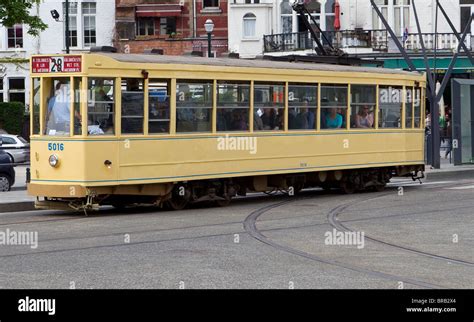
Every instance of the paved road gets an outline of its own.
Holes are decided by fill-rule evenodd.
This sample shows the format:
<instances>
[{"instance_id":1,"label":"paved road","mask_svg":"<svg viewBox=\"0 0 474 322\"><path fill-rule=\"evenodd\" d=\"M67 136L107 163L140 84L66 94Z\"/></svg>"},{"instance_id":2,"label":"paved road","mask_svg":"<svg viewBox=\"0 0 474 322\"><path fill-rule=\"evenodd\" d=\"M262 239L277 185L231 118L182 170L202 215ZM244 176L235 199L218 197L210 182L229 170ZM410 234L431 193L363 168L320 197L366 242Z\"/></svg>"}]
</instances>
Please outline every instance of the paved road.
<instances>
[{"instance_id":1,"label":"paved road","mask_svg":"<svg viewBox=\"0 0 474 322\"><path fill-rule=\"evenodd\" d=\"M376 288L474 288L474 239L473 235L474 179L466 180L432 182L422 185L403 180L394 182L385 192L342 195L336 192L308 191L297 197L254 195L234 201L228 208L200 207L176 212L152 209L134 209L121 214L110 208L91 216L49 211L0 214L0 232L38 231L39 247L0 245L0 288L83 288ZM334 229L364 234L363 244L347 245L327 245L328 233L333 233Z\"/></svg>"}]
</instances>

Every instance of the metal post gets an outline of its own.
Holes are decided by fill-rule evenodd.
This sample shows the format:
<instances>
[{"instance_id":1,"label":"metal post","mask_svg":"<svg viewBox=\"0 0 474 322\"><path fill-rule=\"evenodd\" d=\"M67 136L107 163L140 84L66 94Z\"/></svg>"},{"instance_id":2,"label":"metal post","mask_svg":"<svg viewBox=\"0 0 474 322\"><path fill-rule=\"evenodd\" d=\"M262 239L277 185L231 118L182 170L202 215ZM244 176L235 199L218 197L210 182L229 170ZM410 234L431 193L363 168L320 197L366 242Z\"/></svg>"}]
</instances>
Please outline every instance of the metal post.
<instances>
[{"instance_id":1,"label":"metal post","mask_svg":"<svg viewBox=\"0 0 474 322\"><path fill-rule=\"evenodd\" d=\"M212 54L211 45L211 37L212 37L211 33L208 33L208 57L210 58Z\"/></svg>"},{"instance_id":2,"label":"metal post","mask_svg":"<svg viewBox=\"0 0 474 322\"><path fill-rule=\"evenodd\" d=\"M406 51L403 47L395 34L385 18L374 1L375 0L371 0L372 7L373 7L379 17L395 43L398 48L400 52L403 56L409 67L411 71L416 71L416 68Z\"/></svg>"},{"instance_id":3,"label":"metal post","mask_svg":"<svg viewBox=\"0 0 474 322\"><path fill-rule=\"evenodd\" d=\"M415 20L417 27L419 38L420 43L422 50L425 67L426 68L429 85L430 90L428 95L430 96L431 123L432 131L431 129L432 145L433 143L432 151L431 164L434 168L439 169L440 167L440 149L439 116L439 111L437 102L436 97L436 86L433 73L432 74L427 55L422 32L421 27L419 21L415 0L412 0L412 5L414 13Z\"/></svg>"},{"instance_id":4,"label":"metal post","mask_svg":"<svg viewBox=\"0 0 474 322\"><path fill-rule=\"evenodd\" d=\"M65 24L66 42L66 53L69 54L70 52L70 40L69 21L69 0L65 0Z\"/></svg>"},{"instance_id":5,"label":"metal post","mask_svg":"<svg viewBox=\"0 0 474 322\"><path fill-rule=\"evenodd\" d=\"M461 45L471 62L471 64L474 64L474 60L471 53L470 49L468 49L464 42L461 42L461 38L458 33L451 20L445 11L439 0L436 0L437 4L437 7L440 9L448 23L453 32L457 39L461 44Z\"/></svg>"}]
</instances>

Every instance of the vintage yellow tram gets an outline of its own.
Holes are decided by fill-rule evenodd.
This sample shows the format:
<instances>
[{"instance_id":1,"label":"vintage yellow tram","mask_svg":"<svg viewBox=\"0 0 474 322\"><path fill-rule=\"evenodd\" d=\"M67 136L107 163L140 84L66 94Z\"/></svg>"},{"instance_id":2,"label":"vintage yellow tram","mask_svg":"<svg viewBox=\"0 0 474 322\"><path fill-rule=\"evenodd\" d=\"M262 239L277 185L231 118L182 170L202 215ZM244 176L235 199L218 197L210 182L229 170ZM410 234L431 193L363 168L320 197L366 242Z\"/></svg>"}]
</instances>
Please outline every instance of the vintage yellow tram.
<instances>
[{"instance_id":1,"label":"vintage yellow tram","mask_svg":"<svg viewBox=\"0 0 474 322\"><path fill-rule=\"evenodd\" d=\"M317 186L342 188L347 193L366 188L382 189L392 176L415 176L424 170L424 124L425 78L422 74L376 68L256 60L220 59L103 53L88 53L76 55L33 56L31 60L31 174L27 192L37 197L37 208L89 209L108 204L118 206L140 203L161 205L165 203L176 209L182 208L189 202L212 200L223 206L236 194L244 195L248 191L265 191L276 189L300 190L305 187Z\"/></svg>"}]
</instances>

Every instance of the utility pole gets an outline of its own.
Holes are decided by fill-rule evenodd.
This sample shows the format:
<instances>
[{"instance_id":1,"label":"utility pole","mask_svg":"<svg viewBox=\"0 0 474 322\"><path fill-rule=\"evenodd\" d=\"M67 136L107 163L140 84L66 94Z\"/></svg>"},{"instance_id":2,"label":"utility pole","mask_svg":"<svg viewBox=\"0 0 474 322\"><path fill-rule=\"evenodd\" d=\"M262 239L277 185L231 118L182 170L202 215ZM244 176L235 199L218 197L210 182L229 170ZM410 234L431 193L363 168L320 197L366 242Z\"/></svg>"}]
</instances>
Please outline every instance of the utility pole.
<instances>
[{"instance_id":1,"label":"utility pole","mask_svg":"<svg viewBox=\"0 0 474 322\"><path fill-rule=\"evenodd\" d=\"M69 0L65 0L65 24L66 42L66 53L69 54L70 52L70 40L69 21Z\"/></svg>"}]
</instances>

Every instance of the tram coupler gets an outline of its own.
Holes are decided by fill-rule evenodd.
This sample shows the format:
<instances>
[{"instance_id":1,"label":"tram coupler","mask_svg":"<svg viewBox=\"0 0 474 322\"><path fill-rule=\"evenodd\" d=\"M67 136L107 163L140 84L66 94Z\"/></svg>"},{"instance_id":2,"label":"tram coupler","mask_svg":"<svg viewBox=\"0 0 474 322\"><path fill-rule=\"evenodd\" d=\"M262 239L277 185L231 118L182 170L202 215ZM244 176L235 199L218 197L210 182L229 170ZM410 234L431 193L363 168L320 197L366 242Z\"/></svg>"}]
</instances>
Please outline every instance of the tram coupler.
<instances>
[{"instance_id":1,"label":"tram coupler","mask_svg":"<svg viewBox=\"0 0 474 322\"><path fill-rule=\"evenodd\" d=\"M425 178L424 172L423 171L419 171L417 172L413 172L412 175L412 179L413 181L417 181L418 180L420 184L424 183L420 180Z\"/></svg>"}]
</instances>

